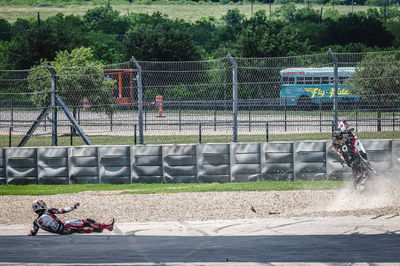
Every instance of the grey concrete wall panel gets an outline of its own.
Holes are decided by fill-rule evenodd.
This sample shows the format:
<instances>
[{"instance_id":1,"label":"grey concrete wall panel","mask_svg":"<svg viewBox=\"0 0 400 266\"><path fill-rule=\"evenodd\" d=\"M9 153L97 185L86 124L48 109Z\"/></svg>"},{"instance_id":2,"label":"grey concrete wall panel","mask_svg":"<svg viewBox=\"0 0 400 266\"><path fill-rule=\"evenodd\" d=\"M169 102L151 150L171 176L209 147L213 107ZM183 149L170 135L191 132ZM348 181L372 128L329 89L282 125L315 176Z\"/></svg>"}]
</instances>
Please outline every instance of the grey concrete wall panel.
<instances>
[{"instance_id":1,"label":"grey concrete wall panel","mask_svg":"<svg viewBox=\"0 0 400 266\"><path fill-rule=\"evenodd\" d=\"M399 173L400 171L400 141L398 140L393 140L392 143L392 165L393 165L392 169L393 173Z\"/></svg>"},{"instance_id":2,"label":"grey concrete wall panel","mask_svg":"<svg viewBox=\"0 0 400 266\"><path fill-rule=\"evenodd\" d=\"M294 176L295 180L322 180L327 178L326 157L326 142L294 142L293 146L294 150Z\"/></svg>"},{"instance_id":3,"label":"grey concrete wall panel","mask_svg":"<svg viewBox=\"0 0 400 266\"><path fill-rule=\"evenodd\" d=\"M96 184L100 183L98 161L98 147L94 146L85 146L83 147L71 147L69 150L69 177L71 183L80 184Z\"/></svg>"},{"instance_id":4,"label":"grey concrete wall panel","mask_svg":"<svg viewBox=\"0 0 400 266\"><path fill-rule=\"evenodd\" d=\"M191 145L166 145L162 147L163 160L163 164L164 182L171 183L180 183L184 182L188 183L197 182L197 170L196 149L196 145Z\"/></svg>"},{"instance_id":5,"label":"grey concrete wall panel","mask_svg":"<svg viewBox=\"0 0 400 266\"><path fill-rule=\"evenodd\" d=\"M386 174L390 173L392 170L392 163L393 165L392 156L392 140L366 140L361 142L362 143L366 151L369 160L373 168L378 172Z\"/></svg>"},{"instance_id":6,"label":"grey concrete wall panel","mask_svg":"<svg viewBox=\"0 0 400 266\"><path fill-rule=\"evenodd\" d=\"M37 150L34 148L5 148L6 173L6 184L38 184L37 171Z\"/></svg>"},{"instance_id":7,"label":"grey concrete wall panel","mask_svg":"<svg viewBox=\"0 0 400 266\"><path fill-rule=\"evenodd\" d=\"M70 158L70 161L73 166L80 167L97 167L98 165L98 160L97 156L93 156L87 157L82 156L76 157L78 156L74 156Z\"/></svg>"},{"instance_id":8,"label":"grey concrete wall panel","mask_svg":"<svg viewBox=\"0 0 400 266\"><path fill-rule=\"evenodd\" d=\"M130 153L130 146L98 146L99 171L99 175L100 183L107 184L127 184L131 183Z\"/></svg>"},{"instance_id":9,"label":"grey concrete wall panel","mask_svg":"<svg viewBox=\"0 0 400 266\"><path fill-rule=\"evenodd\" d=\"M230 146L231 182L237 182L256 181L261 180L261 174L260 143L231 143Z\"/></svg>"},{"instance_id":10,"label":"grey concrete wall panel","mask_svg":"<svg viewBox=\"0 0 400 266\"><path fill-rule=\"evenodd\" d=\"M70 153L71 151L71 157L97 157L97 147L93 146L84 146L80 147L72 147Z\"/></svg>"},{"instance_id":11,"label":"grey concrete wall panel","mask_svg":"<svg viewBox=\"0 0 400 266\"><path fill-rule=\"evenodd\" d=\"M164 181L162 161L162 146L131 146L130 149L131 171L131 178L132 182L147 183L160 183Z\"/></svg>"},{"instance_id":12,"label":"grey concrete wall panel","mask_svg":"<svg viewBox=\"0 0 400 266\"><path fill-rule=\"evenodd\" d=\"M230 163L230 144L198 144L196 150L197 156L197 160L198 182L231 182Z\"/></svg>"},{"instance_id":13,"label":"grey concrete wall panel","mask_svg":"<svg viewBox=\"0 0 400 266\"><path fill-rule=\"evenodd\" d=\"M68 161L68 148L64 147L41 147L37 149L38 184L69 184L70 182L69 178Z\"/></svg>"},{"instance_id":14,"label":"grey concrete wall panel","mask_svg":"<svg viewBox=\"0 0 400 266\"><path fill-rule=\"evenodd\" d=\"M291 151L290 153L286 152L269 152L264 154L266 155L264 156L266 161L271 164L274 163L282 164L287 163L291 163L293 166L293 154Z\"/></svg>"},{"instance_id":15,"label":"grey concrete wall panel","mask_svg":"<svg viewBox=\"0 0 400 266\"><path fill-rule=\"evenodd\" d=\"M5 154L5 150L1 148L0 149L0 185L2 185L6 184L6 169Z\"/></svg>"},{"instance_id":16,"label":"grey concrete wall panel","mask_svg":"<svg viewBox=\"0 0 400 266\"><path fill-rule=\"evenodd\" d=\"M284 181L288 181L293 180L294 173L293 150L293 143L286 142L282 143L262 143L260 147L261 171L263 181L264 180Z\"/></svg>"}]
</instances>

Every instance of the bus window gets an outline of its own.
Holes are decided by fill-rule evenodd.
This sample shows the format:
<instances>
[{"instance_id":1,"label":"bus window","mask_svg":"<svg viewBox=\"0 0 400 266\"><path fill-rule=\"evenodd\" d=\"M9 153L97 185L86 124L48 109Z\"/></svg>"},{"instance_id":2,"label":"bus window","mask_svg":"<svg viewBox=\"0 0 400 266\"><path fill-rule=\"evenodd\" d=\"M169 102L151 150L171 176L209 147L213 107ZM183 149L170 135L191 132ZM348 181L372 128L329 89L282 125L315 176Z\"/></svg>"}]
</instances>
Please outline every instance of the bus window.
<instances>
[{"instance_id":1,"label":"bus window","mask_svg":"<svg viewBox=\"0 0 400 266\"><path fill-rule=\"evenodd\" d=\"M313 84L313 77L305 77L305 84Z\"/></svg>"},{"instance_id":2,"label":"bus window","mask_svg":"<svg viewBox=\"0 0 400 266\"><path fill-rule=\"evenodd\" d=\"M314 77L313 80L313 84L319 85L320 83L321 85L321 77Z\"/></svg>"},{"instance_id":3,"label":"bus window","mask_svg":"<svg viewBox=\"0 0 400 266\"><path fill-rule=\"evenodd\" d=\"M305 84L305 78L303 77L297 77L297 84Z\"/></svg>"},{"instance_id":4,"label":"bus window","mask_svg":"<svg viewBox=\"0 0 400 266\"><path fill-rule=\"evenodd\" d=\"M344 84L348 79L348 77L344 76L339 76L339 84Z\"/></svg>"},{"instance_id":5,"label":"bus window","mask_svg":"<svg viewBox=\"0 0 400 266\"><path fill-rule=\"evenodd\" d=\"M324 76L322 77L321 78L321 84L331 84L330 77Z\"/></svg>"},{"instance_id":6,"label":"bus window","mask_svg":"<svg viewBox=\"0 0 400 266\"><path fill-rule=\"evenodd\" d=\"M294 77L283 77L283 84L295 84L295 80Z\"/></svg>"}]
</instances>

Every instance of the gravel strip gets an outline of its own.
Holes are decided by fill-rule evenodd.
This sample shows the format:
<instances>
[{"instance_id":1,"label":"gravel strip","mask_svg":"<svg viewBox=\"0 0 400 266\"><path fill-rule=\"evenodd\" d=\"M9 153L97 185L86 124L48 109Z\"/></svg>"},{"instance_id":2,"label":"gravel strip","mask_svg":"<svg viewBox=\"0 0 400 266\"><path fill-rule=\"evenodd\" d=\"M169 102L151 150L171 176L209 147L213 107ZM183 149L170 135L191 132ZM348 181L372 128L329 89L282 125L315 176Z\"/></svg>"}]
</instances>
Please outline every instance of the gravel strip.
<instances>
[{"instance_id":1,"label":"gravel strip","mask_svg":"<svg viewBox=\"0 0 400 266\"><path fill-rule=\"evenodd\" d=\"M312 216L400 215L400 186L392 182L377 186L370 190L360 193L348 188L335 190L269 191L241 192L210 192L188 193L137 194L127 194L121 191L87 192L46 196L0 196L0 224L30 224L36 216L31 209L31 203L36 199L40 198L46 201L48 207L55 207L59 208L70 206L77 201L81 203L79 208L69 213L58 216L64 220L87 218L92 218L101 222L107 222L114 216L117 222L153 222L176 221L193 221L260 218L277 217Z\"/></svg>"}]
</instances>

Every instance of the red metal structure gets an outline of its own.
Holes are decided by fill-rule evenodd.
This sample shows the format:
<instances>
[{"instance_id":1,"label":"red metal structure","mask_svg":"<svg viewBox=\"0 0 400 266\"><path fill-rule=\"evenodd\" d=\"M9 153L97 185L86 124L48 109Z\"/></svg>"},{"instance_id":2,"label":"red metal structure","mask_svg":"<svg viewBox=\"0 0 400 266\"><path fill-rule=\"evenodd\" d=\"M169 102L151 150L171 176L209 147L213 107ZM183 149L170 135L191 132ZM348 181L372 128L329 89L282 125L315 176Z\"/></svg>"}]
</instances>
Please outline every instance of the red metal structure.
<instances>
[{"instance_id":1,"label":"red metal structure","mask_svg":"<svg viewBox=\"0 0 400 266\"><path fill-rule=\"evenodd\" d=\"M132 69L105 69L104 71L106 79L112 80L116 80L116 84L112 87L112 94L114 98L117 105L121 107L132 108L134 102L136 98L135 91L133 90L134 70Z\"/></svg>"}]
</instances>

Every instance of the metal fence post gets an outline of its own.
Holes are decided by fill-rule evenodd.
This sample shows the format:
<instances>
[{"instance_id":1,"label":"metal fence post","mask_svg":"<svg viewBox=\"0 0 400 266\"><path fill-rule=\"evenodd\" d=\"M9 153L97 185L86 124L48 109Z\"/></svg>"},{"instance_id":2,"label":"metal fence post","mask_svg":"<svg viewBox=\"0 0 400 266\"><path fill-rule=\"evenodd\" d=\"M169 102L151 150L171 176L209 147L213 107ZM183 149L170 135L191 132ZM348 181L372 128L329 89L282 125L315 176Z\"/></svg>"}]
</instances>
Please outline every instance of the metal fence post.
<instances>
[{"instance_id":1,"label":"metal fence post","mask_svg":"<svg viewBox=\"0 0 400 266\"><path fill-rule=\"evenodd\" d=\"M12 98L11 100L11 128L13 131L14 123L14 102Z\"/></svg>"},{"instance_id":2,"label":"metal fence post","mask_svg":"<svg viewBox=\"0 0 400 266\"><path fill-rule=\"evenodd\" d=\"M337 100L338 92L338 60L336 56L332 50L330 48L328 51L328 54L332 57L334 69L334 89L333 108L333 115L332 132L335 131L336 128L338 124L338 104Z\"/></svg>"},{"instance_id":3,"label":"metal fence post","mask_svg":"<svg viewBox=\"0 0 400 266\"><path fill-rule=\"evenodd\" d=\"M199 142L201 145L202 141L202 125L203 124L199 123L198 128Z\"/></svg>"},{"instance_id":4,"label":"metal fence post","mask_svg":"<svg viewBox=\"0 0 400 266\"><path fill-rule=\"evenodd\" d=\"M238 91L237 93L238 87L238 76L237 78L238 67L237 63L234 59L229 53L227 57L230 62L231 62L232 66L232 93L233 99L232 108L233 128L233 142L236 143L238 139L238 123L237 118L238 114L238 110L237 106L238 102Z\"/></svg>"},{"instance_id":5,"label":"metal fence post","mask_svg":"<svg viewBox=\"0 0 400 266\"><path fill-rule=\"evenodd\" d=\"M135 65L136 66L138 71L137 73L138 95L138 115L139 133L139 144L144 144L143 127L143 96L142 77L142 69L137 60L133 57L132 56L131 60Z\"/></svg>"},{"instance_id":6,"label":"metal fence post","mask_svg":"<svg viewBox=\"0 0 400 266\"><path fill-rule=\"evenodd\" d=\"M58 145L57 136L57 130L58 132L57 125L57 112L56 99L57 81L57 77L55 69L51 66L47 64L47 68L51 75L51 106L52 116L51 120L52 126L52 146L56 146Z\"/></svg>"},{"instance_id":7,"label":"metal fence post","mask_svg":"<svg viewBox=\"0 0 400 266\"><path fill-rule=\"evenodd\" d=\"M9 147L12 147L12 126L10 126L9 129Z\"/></svg>"}]
</instances>

